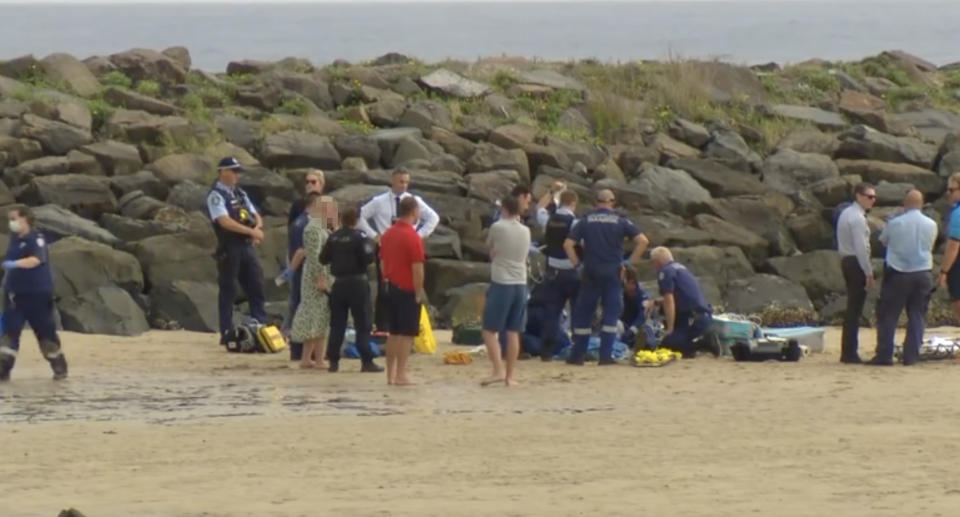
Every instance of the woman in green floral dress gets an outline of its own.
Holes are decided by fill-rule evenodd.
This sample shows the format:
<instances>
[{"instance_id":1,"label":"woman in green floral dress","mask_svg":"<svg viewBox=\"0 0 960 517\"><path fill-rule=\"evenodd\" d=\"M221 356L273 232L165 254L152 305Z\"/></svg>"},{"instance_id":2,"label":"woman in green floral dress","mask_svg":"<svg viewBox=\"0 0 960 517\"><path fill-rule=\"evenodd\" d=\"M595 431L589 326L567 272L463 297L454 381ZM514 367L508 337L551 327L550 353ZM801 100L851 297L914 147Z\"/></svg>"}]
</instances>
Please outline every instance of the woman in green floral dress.
<instances>
[{"instance_id":1,"label":"woman in green floral dress","mask_svg":"<svg viewBox=\"0 0 960 517\"><path fill-rule=\"evenodd\" d=\"M292 342L303 342L303 351L300 368L327 368L324 362L326 343L330 322L330 314L327 294L331 284L328 268L320 263L319 256L323 247L329 236L325 201L318 193L308 196L308 205L309 221L304 230L304 247L305 257L301 293L301 301L292 323L291 334Z\"/></svg>"}]
</instances>

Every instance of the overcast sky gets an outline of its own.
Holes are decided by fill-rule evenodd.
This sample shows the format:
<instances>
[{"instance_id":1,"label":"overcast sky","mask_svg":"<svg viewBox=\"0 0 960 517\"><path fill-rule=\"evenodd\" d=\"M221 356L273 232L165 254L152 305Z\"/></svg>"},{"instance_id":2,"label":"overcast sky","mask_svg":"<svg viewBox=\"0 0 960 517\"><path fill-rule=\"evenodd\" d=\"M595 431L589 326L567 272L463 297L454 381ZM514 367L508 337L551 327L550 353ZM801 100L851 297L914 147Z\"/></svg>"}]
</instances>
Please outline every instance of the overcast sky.
<instances>
[{"instance_id":1,"label":"overcast sky","mask_svg":"<svg viewBox=\"0 0 960 517\"><path fill-rule=\"evenodd\" d=\"M135 0L0 0L0 4L62 4L66 3L75 4L147 4L180 3L269 3L273 2L280 3L356 3L360 2L373 3L389 2L394 3L446 3L467 2L471 3L484 2L540 2L545 3L561 1L586 3L607 2L611 1L641 3L648 2L724 2L732 1L741 2L773 3L792 2L808 2L829 3L835 2L850 3L880 3L884 1L890 2L894 0L832 0L828 2L824 0L278 0ZM923 0L923 3L940 2L944 3L951 2L956 0Z\"/></svg>"}]
</instances>

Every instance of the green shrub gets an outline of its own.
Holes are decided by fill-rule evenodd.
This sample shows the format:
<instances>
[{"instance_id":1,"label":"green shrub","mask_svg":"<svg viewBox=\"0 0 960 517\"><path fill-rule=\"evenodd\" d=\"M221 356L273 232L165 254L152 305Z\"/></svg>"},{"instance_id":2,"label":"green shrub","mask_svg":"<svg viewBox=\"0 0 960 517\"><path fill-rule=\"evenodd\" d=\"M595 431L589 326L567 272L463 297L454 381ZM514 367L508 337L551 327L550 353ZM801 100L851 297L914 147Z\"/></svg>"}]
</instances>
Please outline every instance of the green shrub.
<instances>
[{"instance_id":1,"label":"green shrub","mask_svg":"<svg viewBox=\"0 0 960 517\"><path fill-rule=\"evenodd\" d=\"M284 100L282 103L275 111L278 113L288 114L298 116L304 116L309 112L310 108L309 101L299 95L298 96Z\"/></svg>"},{"instance_id":2,"label":"green shrub","mask_svg":"<svg viewBox=\"0 0 960 517\"><path fill-rule=\"evenodd\" d=\"M359 122L351 120L339 120L341 126L349 132L367 135L373 132L376 128L370 124L363 122Z\"/></svg>"},{"instance_id":3,"label":"green shrub","mask_svg":"<svg viewBox=\"0 0 960 517\"><path fill-rule=\"evenodd\" d=\"M912 82L909 74L893 59L885 55L874 56L861 61L861 66L865 75L887 79L902 87L910 86Z\"/></svg>"},{"instance_id":4,"label":"green shrub","mask_svg":"<svg viewBox=\"0 0 960 517\"><path fill-rule=\"evenodd\" d=\"M152 97L156 97L160 94L161 90L161 86L158 82L151 80L140 80L136 86L135 91L141 94Z\"/></svg>"},{"instance_id":5,"label":"green shrub","mask_svg":"<svg viewBox=\"0 0 960 517\"><path fill-rule=\"evenodd\" d=\"M194 92L192 92L185 95L179 100L178 104L184 109L186 118L193 120L210 120L213 116L207 107L202 97Z\"/></svg>"},{"instance_id":6,"label":"green shrub","mask_svg":"<svg viewBox=\"0 0 960 517\"><path fill-rule=\"evenodd\" d=\"M500 91L505 91L513 85L517 83L517 79L512 71L501 69L502 70L497 70L491 80L491 85L496 89Z\"/></svg>"},{"instance_id":7,"label":"green shrub","mask_svg":"<svg viewBox=\"0 0 960 517\"><path fill-rule=\"evenodd\" d=\"M110 86L128 89L132 86L132 80L124 73L118 70L114 70L109 72L101 77L100 80L101 84L105 86Z\"/></svg>"},{"instance_id":8,"label":"green shrub","mask_svg":"<svg viewBox=\"0 0 960 517\"><path fill-rule=\"evenodd\" d=\"M92 99L88 100L87 104L92 116L92 128L94 132L98 132L102 129L106 122L116 109L116 108L100 97Z\"/></svg>"},{"instance_id":9,"label":"green shrub","mask_svg":"<svg viewBox=\"0 0 960 517\"><path fill-rule=\"evenodd\" d=\"M922 88L914 86L910 86L906 87L900 87L892 89L885 95L888 105L894 110L899 109L901 105L907 102L921 100L927 98L927 92Z\"/></svg>"}]
</instances>

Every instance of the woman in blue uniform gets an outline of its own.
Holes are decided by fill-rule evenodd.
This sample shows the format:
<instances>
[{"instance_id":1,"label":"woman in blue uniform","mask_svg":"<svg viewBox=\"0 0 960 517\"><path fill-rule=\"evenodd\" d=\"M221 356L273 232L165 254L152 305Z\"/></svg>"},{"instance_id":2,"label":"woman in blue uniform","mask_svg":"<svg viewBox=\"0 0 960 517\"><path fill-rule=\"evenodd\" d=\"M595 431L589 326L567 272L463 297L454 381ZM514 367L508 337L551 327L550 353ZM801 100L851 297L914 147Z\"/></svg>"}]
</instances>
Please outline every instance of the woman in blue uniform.
<instances>
[{"instance_id":1,"label":"woman in blue uniform","mask_svg":"<svg viewBox=\"0 0 960 517\"><path fill-rule=\"evenodd\" d=\"M4 310L2 317L3 335L0 339L0 381L8 380L19 350L19 338L25 323L29 323L35 334L42 353L53 369L55 380L65 379L67 375L67 362L62 352L53 317L53 282L48 257L48 249L43 235L33 229L34 219L32 212L26 207L12 209L8 214L9 226L11 236L8 251L2 266L5 271L3 282Z\"/></svg>"}]
</instances>

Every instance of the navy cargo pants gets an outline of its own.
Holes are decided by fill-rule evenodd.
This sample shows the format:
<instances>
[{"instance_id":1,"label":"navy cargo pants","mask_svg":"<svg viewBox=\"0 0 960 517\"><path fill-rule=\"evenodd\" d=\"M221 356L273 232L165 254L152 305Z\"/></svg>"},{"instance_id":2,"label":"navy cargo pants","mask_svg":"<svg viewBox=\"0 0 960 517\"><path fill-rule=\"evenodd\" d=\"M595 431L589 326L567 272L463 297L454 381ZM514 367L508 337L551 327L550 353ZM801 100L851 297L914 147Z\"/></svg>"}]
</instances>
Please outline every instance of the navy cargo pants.
<instances>
[{"instance_id":1,"label":"navy cargo pants","mask_svg":"<svg viewBox=\"0 0 960 517\"><path fill-rule=\"evenodd\" d=\"M16 294L6 293L2 318L3 336L0 340L0 381L5 379L14 365L20 345L20 335L25 324L30 323L44 357L49 363L56 374L66 376L67 364L60 345L53 314L54 307L52 293L26 293Z\"/></svg>"},{"instance_id":2,"label":"navy cargo pants","mask_svg":"<svg viewBox=\"0 0 960 517\"><path fill-rule=\"evenodd\" d=\"M877 336L876 357L884 361L892 361L894 356L894 337L900 315L906 307L908 320L903 349L903 362L908 365L917 362L925 328L925 319L932 288L932 280L930 271L906 273L887 268L884 274L880 296L877 306Z\"/></svg>"},{"instance_id":3,"label":"navy cargo pants","mask_svg":"<svg viewBox=\"0 0 960 517\"><path fill-rule=\"evenodd\" d=\"M238 281L240 286L247 298L250 309L250 316L262 324L267 323L262 269L252 244L226 246L218 250L216 257L217 261L219 292L219 300L218 307L221 344L225 344L227 332L233 329L233 312L236 295L236 285Z\"/></svg>"}]
</instances>

